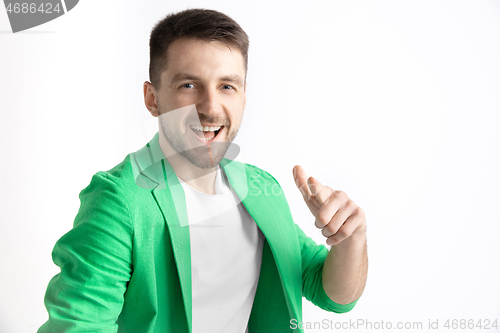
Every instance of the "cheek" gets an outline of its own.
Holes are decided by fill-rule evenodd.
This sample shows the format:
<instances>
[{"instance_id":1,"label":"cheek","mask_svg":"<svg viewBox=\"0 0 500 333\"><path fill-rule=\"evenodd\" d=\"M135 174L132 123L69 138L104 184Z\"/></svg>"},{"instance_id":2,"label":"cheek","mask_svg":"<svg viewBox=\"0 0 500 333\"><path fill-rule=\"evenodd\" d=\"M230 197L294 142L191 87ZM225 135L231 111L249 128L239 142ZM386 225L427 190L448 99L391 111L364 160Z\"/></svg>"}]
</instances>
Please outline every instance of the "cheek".
<instances>
[{"instance_id":1,"label":"cheek","mask_svg":"<svg viewBox=\"0 0 500 333\"><path fill-rule=\"evenodd\" d=\"M228 105L231 105L232 110L236 111L235 112L235 113L240 114L242 113L245 106L245 97L243 96L238 96L227 100Z\"/></svg>"},{"instance_id":2,"label":"cheek","mask_svg":"<svg viewBox=\"0 0 500 333\"><path fill-rule=\"evenodd\" d=\"M196 98L193 97L193 94L177 93L173 94L171 94L166 96L164 103L166 107L167 107L169 111L175 110L189 105L196 104Z\"/></svg>"},{"instance_id":3,"label":"cheek","mask_svg":"<svg viewBox=\"0 0 500 333\"><path fill-rule=\"evenodd\" d=\"M194 103L197 99L196 94L193 92L179 92L175 94L173 100L180 104L186 105L186 103L191 104L196 104Z\"/></svg>"},{"instance_id":4,"label":"cheek","mask_svg":"<svg viewBox=\"0 0 500 333\"><path fill-rule=\"evenodd\" d=\"M233 130L238 129L241 125L243 112L242 112L238 110L238 112L235 112L232 116L231 122L231 126Z\"/></svg>"}]
</instances>

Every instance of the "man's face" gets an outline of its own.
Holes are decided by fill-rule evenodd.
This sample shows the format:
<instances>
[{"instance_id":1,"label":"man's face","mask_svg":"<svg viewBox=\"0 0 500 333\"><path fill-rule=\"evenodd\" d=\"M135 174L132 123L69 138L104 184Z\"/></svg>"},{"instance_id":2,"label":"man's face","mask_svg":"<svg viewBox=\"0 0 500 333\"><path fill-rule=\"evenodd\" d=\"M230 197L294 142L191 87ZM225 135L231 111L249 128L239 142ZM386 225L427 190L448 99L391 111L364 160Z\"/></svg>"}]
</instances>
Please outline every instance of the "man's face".
<instances>
[{"instance_id":1,"label":"man's face","mask_svg":"<svg viewBox=\"0 0 500 333\"><path fill-rule=\"evenodd\" d=\"M205 169L212 168L220 163L230 144L234 139L240 126L246 102L245 71L243 54L233 45L230 50L226 44L216 41L210 42L194 39L179 39L170 45L168 52L168 64L161 77L161 85L157 93L157 101L159 112L161 130L171 147L177 152L199 168ZM209 128L209 131L200 131L200 127L221 127L219 131Z\"/></svg>"}]
</instances>

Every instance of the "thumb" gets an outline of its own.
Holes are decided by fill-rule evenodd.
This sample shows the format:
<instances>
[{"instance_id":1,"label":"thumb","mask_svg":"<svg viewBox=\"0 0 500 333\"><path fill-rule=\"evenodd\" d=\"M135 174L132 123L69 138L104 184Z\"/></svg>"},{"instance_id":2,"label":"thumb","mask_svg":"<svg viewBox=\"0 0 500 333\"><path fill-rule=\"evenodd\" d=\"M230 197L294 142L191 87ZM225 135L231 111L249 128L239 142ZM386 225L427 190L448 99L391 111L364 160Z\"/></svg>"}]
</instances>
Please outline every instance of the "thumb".
<instances>
[{"instance_id":1,"label":"thumb","mask_svg":"<svg viewBox=\"0 0 500 333\"><path fill-rule=\"evenodd\" d=\"M306 204L310 210L313 214L313 215L317 213L317 209L322 205L318 201L314 199L313 193L311 191L308 181L307 175L304 168L297 164L293 169L294 180L297 187L301 193Z\"/></svg>"},{"instance_id":2,"label":"thumb","mask_svg":"<svg viewBox=\"0 0 500 333\"><path fill-rule=\"evenodd\" d=\"M299 165L296 165L293 169L293 174L295 183L297 187L303 196L305 200L311 198L312 194L309 187L307 183L307 175L304 169L304 168Z\"/></svg>"}]
</instances>

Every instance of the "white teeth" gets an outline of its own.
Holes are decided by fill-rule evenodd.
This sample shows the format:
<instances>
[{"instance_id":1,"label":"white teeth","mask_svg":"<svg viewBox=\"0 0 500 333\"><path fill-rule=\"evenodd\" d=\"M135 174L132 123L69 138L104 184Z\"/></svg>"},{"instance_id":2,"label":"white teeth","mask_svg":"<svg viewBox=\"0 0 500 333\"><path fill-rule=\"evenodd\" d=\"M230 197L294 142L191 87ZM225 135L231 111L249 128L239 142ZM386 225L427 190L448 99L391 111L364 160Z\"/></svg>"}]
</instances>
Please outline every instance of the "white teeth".
<instances>
[{"instance_id":1,"label":"white teeth","mask_svg":"<svg viewBox=\"0 0 500 333\"><path fill-rule=\"evenodd\" d=\"M204 126L204 127L200 125L191 125L190 127L196 130L201 131L215 131L219 130L222 126L215 126L217 127L209 126Z\"/></svg>"}]
</instances>

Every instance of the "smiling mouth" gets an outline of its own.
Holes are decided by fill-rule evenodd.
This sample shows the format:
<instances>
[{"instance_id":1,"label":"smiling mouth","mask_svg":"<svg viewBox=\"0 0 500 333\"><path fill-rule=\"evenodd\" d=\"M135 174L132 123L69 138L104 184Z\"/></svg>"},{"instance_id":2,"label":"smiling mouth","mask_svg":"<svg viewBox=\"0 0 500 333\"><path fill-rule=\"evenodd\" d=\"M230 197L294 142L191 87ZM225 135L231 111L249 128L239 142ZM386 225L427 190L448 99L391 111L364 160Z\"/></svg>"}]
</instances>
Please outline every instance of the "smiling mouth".
<instances>
[{"instance_id":1,"label":"smiling mouth","mask_svg":"<svg viewBox=\"0 0 500 333\"><path fill-rule=\"evenodd\" d=\"M214 141L217 137L224 127L225 126L207 126L195 125L191 125L190 127L191 129L199 138L204 140L208 142Z\"/></svg>"}]
</instances>

